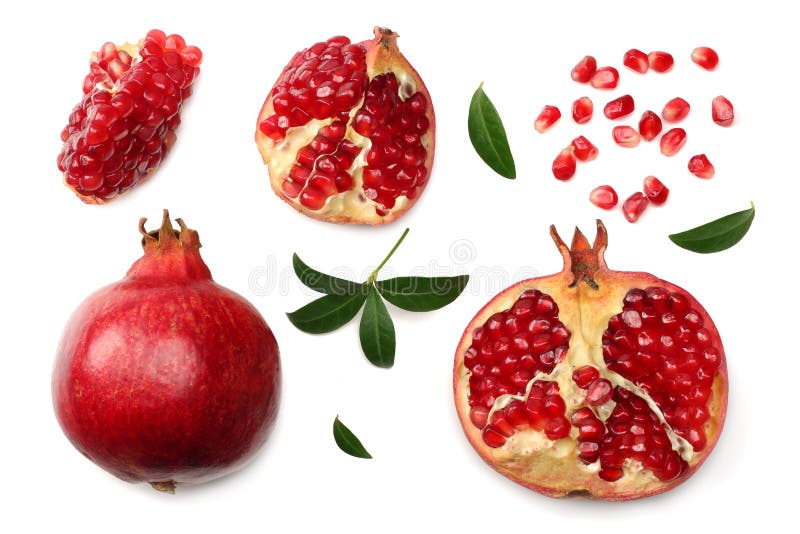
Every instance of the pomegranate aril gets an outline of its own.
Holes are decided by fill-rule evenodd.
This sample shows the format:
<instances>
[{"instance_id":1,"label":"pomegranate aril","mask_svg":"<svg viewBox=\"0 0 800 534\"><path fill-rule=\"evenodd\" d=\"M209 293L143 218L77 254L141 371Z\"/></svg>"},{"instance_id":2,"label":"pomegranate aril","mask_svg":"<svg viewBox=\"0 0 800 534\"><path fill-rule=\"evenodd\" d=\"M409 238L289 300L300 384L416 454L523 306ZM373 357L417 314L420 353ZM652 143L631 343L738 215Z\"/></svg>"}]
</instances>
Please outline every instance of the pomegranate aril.
<instances>
[{"instance_id":1,"label":"pomegranate aril","mask_svg":"<svg viewBox=\"0 0 800 534\"><path fill-rule=\"evenodd\" d=\"M623 147L629 147L627 148L635 147L640 143L641 137L639 133L633 128L629 126L615 126L612 131L612 136L616 144Z\"/></svg>"},{"instance_id":2,"label":"pomegranate aril","mask_svg":"<svg viewBox=\"0 0 800 534\"><path fill-rule=\"evenodd\" d=\"M561 111L555 106L546 105L540 113L534 123L534 127L537 132L542 133L551 127L561 118Z\"/></svg>"},{"instance_id":3,"label":"pomegranate aril","mask_svg":"<svg viewBox=\"0 0 800 534\"><path fill-rule=\"evenodd\" d=\"M555 440L565 438L569 435L570 429L570 423L564 416L558 416L551 419L545 424L544 432L548 439Z\"/></svg>"},{"instance_id":4,"label":"pomegranate aril","mask_svg":"<svg viewBox=\"0 0 800 534\"><path fill-rule=\"evenodd\" d=\"M610 382L606 379L601 378L594 381L588 388L586 399L590 405L596 406L604 404L611 399L613 388Z\"/></svg>"},{"instance_id":5,"label":"pomegranate aril","mask_svg":"<svg viewBox=\"0 0 800 534\"><path fill-rule=\"evenodd\" d=\"M709 179L713 177L715 173L715 169L713 165L709 160L705 154L700 154L691 157L688 163L688 168L691 173L700 178Z\"/></svg>"},{"instance_id":6,"label":"pomegranate aril","mask_svg":"<svg viewBox=\"0 0 800 534\"><path fill-rule=\"evenodd\" d=\"M599 377L599 371L594 366L584 366L573 371L572 378L576 385L584 390Z\"/></svg>"},{"instance_id":7,"label":"pomegranate aril","mask_svg":"<svg viewBox=\"0 0 800 534\"><path fill-rule=\"evenodd\" d=\"M572 140L570 146L576 159L585 162L593 160L597 157L599 152L596 146L584 136L579 136Z\"/></svg>"},{"instance_id":8,"label":"pomegranate aril","mask_svg":"<svg viewBox=\"0 0 800 534\"><path fill-rule=\"evenodd\" d=\"M732 104L726 97L721 95L716 97L712 100L712 120L718 125L726 127L732 125L734 118L734 112Z\"/></svg>"},{"instance_id":9,"label":"pomegranate aril","mask_svg":"<svg viewBox=\"0 0 800 534\"><path fill-rule=\"evenodd\" d=\"M597 69L597 70L591 78L590 82L592 87L600 89L613 89L617 87L619 80L619 72L613 67L602 67Z\"/></svg>"},{"instance_id":10,"label":"pomegranate aril","mask_svg":"<svg viewBox=\"0 0 800 534\"><path fill-rule=\"evenodd\" d=\"M649 203L649 199L641 192L635 192L624 201L622 209L626 220L632 223L638 220L638 219L644 211Z\"/></svg>"},{"instance_id":11,"label":"pomegranate aril","mask_svg":"<svg viewBox=\"0 0 800 534\"><path fill-rule=\"evenodd\" d=\"M690 110L690 106L688 102L680 97L676 97L667 102L662 111L662 116L665 121L670 122L678 122L684 119L688 114Z\"/></svg>"},{"instance_id":12,"label":"pomegranate aril","mask_svg":"<svg viewBox=\"0 0 800 534\"><path fill-rule=\"evenodd\" d=\"M604 115L611 120L631 114L634 110L635 104L632 96L627 94L608 102L604 107Z\"/></svg>"},{"instance_id":13,"label":"pomegranate aril","mask_svg":"<svg viewBox=\"0 0 800 534\"><path fill-rule=\"evenodd\" d=\"M709 47L697 47L692 51L691 56L692 61L699 66L707 70L713 70L717 66L719 59L717 52Z\"/></svg>"},{"instance_id":14,"label":"pomegranate aril","mask_svg":"<svg viewBox=\"0 0 800 534\"><path fill-rule=\"evenodd\" d=\"M575 156L571 147L568 147L561 150L559 154L552 163L552 172L555 178L563 181L568 180L574 176L577 164Z\"/></svg>"},{"instance_id":15,"label":"pomegranate aril","mask_svg":"<svg viewBox=\"0 0 800 534\"><path fill-rule=\"evenodd\" d=\"M592 118L593 112L593 101L588 97L584 96L575 100L572 105L572 116L574 121L579 124L583 124L587 122Z\"/></svg>"},{"instance_id":16,"label":"pomegranate aril","mask_svg":"<svg viewBox=\"0 0 800 534\"><path fill-rule=\"evenodd\" d=\"M663 73L668 71L674 66L674 59L672 55L666 52L660 51L655 51L648 54L648 62L651 69L656 72Z\"/></svg>"},{"instance_id":17,"label":"pomegranate aril","mask_svg":"<svg viewBox=\"0 0 800 534\"><path fill-rule=\"evenodd\" d=\"M648 55L637 49L630 49L623 55L623 64L632 70L639 73L646 73L649 67Z\"/></svg>"},{"instance_id":18,"label":"pomegranate aril","mask_svg":"<svg viewBox=\"0 0 800 534\"><path fill-rule=\"evenodd\" d=\"M614 207L618 202L618 196L615 190L609 185L602 185L595 188L591 191L589 197L591 203L600 208L608 210Z\"/></svg>"},{"instance_id":19,"label":"pomegranate aril","mask_svg":"<svg viewBox=\"0 0 800 534\"><path fill-rule=\"evenodd\" d=\"M622 477L624 473L622 469L617 467L604 467L598 472L598 476L602 479L609 482L613 482L618 480Z\"/></svg>"},{"instance_id":20,"label":"pomegranate aril","mask_svg":"<svg viewBox=\"0 0 800 534\"><path fill-rule=\"evenodd\" d=\"M580 60L571 71L571 78L575 81L581 83L586 83L590 81L597 69L597 62L593 56L587 55Z\"/></svg>"},{"instance_id":21,"label":"pomegranate aril","mask_svg":"<svg viewBox=\"0 0 800 534\"><path fill-rule=\"evenodd\" d=\"M673 128L663 134L660 141L660 150L663 155L668 156L673 156L683 147L686 142L686 138L687 138L685 130L681 128Z\"/></svg>"},{"instance_id":22,"label":"pomegranate aril","mask_svg":"<svg viewBox=\"0 0 800 534\"><path fill-rule=\"evenodd\" d=\"M643 113L638 125L641 138L646 141L650 141L656 138L660 133L662 129L662 122L659 116L650 110L648 110Z\"/></svg>"},{"instance_id":23,"label":"pomegranate aril","mask_svg":"<svg viewBox=\"0 0 800 534\"><path fill-rule=\"evenodd\" d=\"M643 188L644 193L649 201L656 205L660 205L666 202L670 190L657 178L654 176L648 176L644 179Z\"/></svg>"}]
</instances>

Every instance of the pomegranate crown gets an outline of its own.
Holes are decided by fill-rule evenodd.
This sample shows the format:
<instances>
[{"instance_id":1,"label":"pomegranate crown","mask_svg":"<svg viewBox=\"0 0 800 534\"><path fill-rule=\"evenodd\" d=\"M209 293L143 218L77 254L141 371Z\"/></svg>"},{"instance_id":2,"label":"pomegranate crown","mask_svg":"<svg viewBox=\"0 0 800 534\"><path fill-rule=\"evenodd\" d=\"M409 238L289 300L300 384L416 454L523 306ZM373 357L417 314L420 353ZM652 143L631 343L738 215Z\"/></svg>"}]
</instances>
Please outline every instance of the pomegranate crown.
<instances>
[{"instance_id":1,"label":"pomegranate crown","mask_svg":"<svg viewBox=\"0 0 800 534\"><path fill-rule=\"evenodd\" d=\"M148 232L145 228L147 218L142 217L139 222L139 230L142 235L142 245L145 251L154 248L163 249L165 250L177 246L187 248L201 248L198 231L188 228L181 218L175 218L181 230L177 231L173 228L170 218L168 209L164 209L161 226L158 230Z\"/></svg>"},{"instance_id":2,"label":"pomegranate crown","mask_svg":"<svg viewBox=\"0 0 800 534\"><path fill-rule=\"evenodd\" d=\"M598 271L608 269L604 257L608 238L607 231L601 220L596 219L597 229L594 243L590 246L588 240L576 226L573 236L571 246L567 246L558 233L554 225L550 225L550 234L560 252L564 260L564 271L572 271L574 278L569 287L575 287L582 281L595 290L600 289L594 277Z\"/></svg>"}]
</instances>

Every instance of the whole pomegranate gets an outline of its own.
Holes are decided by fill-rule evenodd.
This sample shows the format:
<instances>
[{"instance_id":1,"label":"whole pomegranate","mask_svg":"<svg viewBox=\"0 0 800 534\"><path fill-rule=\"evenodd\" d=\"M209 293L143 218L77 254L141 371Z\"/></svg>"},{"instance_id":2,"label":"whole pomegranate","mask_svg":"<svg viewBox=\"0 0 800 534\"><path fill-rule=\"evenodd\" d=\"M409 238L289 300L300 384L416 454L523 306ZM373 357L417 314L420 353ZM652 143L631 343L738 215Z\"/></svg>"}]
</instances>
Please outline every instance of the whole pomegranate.
<instances>
[{"instance_id":1,"label":"whole pomegranate","mask_svg":"<svg viewBox=\"0 0 800 534\"><path fill-rule=\"evenodd\" d=\"M144 253L122 280L98 290L80 305L69 320L57 351L51 387L55 411L64 433L79 451L105 470L128 482L148 481L155 489L172 492L178 484L196 484L218 478L243 466L267 439L276 419L280 397L281 376L278 345L270 329L254 307L237 294L215 283L199 252L200 243L197 232L188 228L179 218L180 232L174 231L166 210L160 230L148 234L141 219Z\"/></svg>"},{"instance_id":2,"label":"whole pomegranate","mask_svg":"<svg viewBox=\"0 0 800 534\"><path fill-rule=\"evenodd\" d=\"M720 434L726 412L728 384L724 352L718 332L703 307L684 289L646 273L610 271L603 258L607 243L606 229L598 220L596 240L592 246L577 228L570 249L551 226L551 234L565 260L562 272L517 283L491 299L466 328L455 354L454 383L455 402L463 429L474 448L496 470L523 485L552 497L577 495L608 500L626 500L665 492L687 479L709 455Z\"/></svg>"},{"instance_id":3,"label":"whole pomegranate","mask_svg":"<svg viewBox=\"0 0 800 534\"><path fill-rule=\"evenodd\" d=\"M276 194L299 211L314 218L339 223L382 224L396 219L414 204L427 184L434 158L434 111L424 82L396 47L397 34L385 28L375 28L375 38L353 45L347 37L334 37L297 53L283 70L259 113L255 139L263 159L268 168L272 187Z\"/></svg>"}]
</instances>

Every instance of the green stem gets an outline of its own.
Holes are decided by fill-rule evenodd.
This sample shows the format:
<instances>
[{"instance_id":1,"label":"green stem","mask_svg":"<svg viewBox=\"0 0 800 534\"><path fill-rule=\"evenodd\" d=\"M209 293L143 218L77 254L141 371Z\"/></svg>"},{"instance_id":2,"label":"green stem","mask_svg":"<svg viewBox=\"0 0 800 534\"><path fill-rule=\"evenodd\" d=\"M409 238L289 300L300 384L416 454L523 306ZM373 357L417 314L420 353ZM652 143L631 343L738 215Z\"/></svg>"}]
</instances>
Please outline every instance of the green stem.
<instances>
[{"instance_id":1,"label":"green stem","mask_svg":"<svg viewBox=\"0 0 800 534\"><path fill-rule=\"evenodd\" d=\"M402 235L384 259L378 266L369 276L367 280L367 284L371 284L375 282L379 272L385 265L395 252L401 244L409 232L409 228L406 228Z\"/></svg>"}]
</instances>

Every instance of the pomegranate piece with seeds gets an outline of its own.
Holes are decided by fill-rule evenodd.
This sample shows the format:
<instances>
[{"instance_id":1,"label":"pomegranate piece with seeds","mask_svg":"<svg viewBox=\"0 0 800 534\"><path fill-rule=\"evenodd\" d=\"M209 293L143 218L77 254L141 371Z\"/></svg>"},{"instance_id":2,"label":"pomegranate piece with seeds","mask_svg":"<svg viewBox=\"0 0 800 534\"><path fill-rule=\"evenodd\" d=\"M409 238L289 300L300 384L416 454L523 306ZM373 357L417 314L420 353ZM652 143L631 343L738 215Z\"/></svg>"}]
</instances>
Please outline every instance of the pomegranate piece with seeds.
<instances>
[{"instance_id":1,"label":"pomegranate piece with seeds","mask_svg":"<svg viewBox=\"0 0 800 534\"><path fill-rule=\"evenodd\" d=\"M643 192L649 201L656 205L661 205L665 203L669 194L669 190L659 179L654 176L647 176L643 182Z\"/></svg>"},{"instance_id":2,"label":"pomegranate piece with seeds","mask_svg":"<svg viewBox=\"0 0 800 534\"><path fill-rule=\"evenodd\" d=\"M712 100L712 120L718 125L726 127L732 125L734 118L734 112L732 103L724 96L721 95L716 97Z\"/></svg>"},{"instance_id":3,"label":"pomegranate piece with seeds","mask_svg":"<svg viewBox=\"0 0 800 534\"><path fill-rule=\"evenodd\" d=\"M637 146L640 142L641 137L637 130L627 125L613 127L612 136L616 144L623 147L629 147L629 148Z\"/></svg>"},{"instance_id":4,"label":"pomegranate piece with seeds","mask_svg":"<svg viewBox=\"0 0 800 534\"><path fill-rule=\"evenodd\" d=\"M664 133L660 141L660 150L663 155L668 156L673 156L683 147L686 142L687 136L685 130L681 128L673 128Z\"/></svg>"},{"instance_id":5,"label":"pomegranate piece with seeds","mask_svg":"<svg viewBox=\"0 0 800 534\"><path fill-rule=\"evenodd\" d=\"M83 81L83 99L70 113L67 126L61 132L63 147L57 159L58 167L63 174L65 184L86 203L97 204L108 202L145 180L158 168L175 142L182 104L191 95L193 81L197 77L202 59L201 51L196 46L188 46L180 35L167 35L159 30L152 30L137 44L118 45L106 43L92 55L89 73Z\"/></svg>"},{"instance_id":6,"label":"pomegranate piece with seeds","mask_svg":"<svg viewBox=\"0 0 800 534\"><path fill-rule=\"evenodd\" d=\"M666 52L660 51L656 51L648 54L648 62L651 69L656 72L661 73L669 71L674 66L674 59L672 55Z\"/></svg>"},{"instance_id":7,"label":"pomegranate piece with seeds","mask_svg":"<svg viewBox=\"0 0 800 534\"><path fill-rule=\"evenodd\" d=\"M534 123L534 127L537 132L542 133L550 128L561 118L561 113L558 107L546 105L542 110Z\"/></svg>"},{"instance_id":8,"label":"pomegranate piece with seeds","mask_svg":"<svg viewBox=\"0 0 800 534\"><path fill-rule=\"evenodd\" d=\"M334 37L298 52L284 69L268 96L258 116L255 139L270 176L271 186L277 195L300 212L317 219L340 223L382 224L396 219L414 204L427 185L434 157L435 118L431 100L423 81L397 48L397 34L385 28L375 28L375 38L354 45L347 37Z\"/></svg>"},{"instance_id":9,"label":"pomegranate piece with seeds","mask_svg":"<svg viewBox=\"0 0 800 534\"><path fill-rule=\"evenodd\" d=\"M590 83L594 88L603 89L613 89L617 87L619 80L619 72L613 67L607 66L596 69L597 70L590 79Z\"/></svg>"},{"instance_id":10,"label":"pomegranate piece with seeds","mask_svg":"<svg viewBox=\"0 0 800 534\"><path fill-rule=\"evenodd\" d=\"M697 47L692 51L691 56L692 61L699 66L707 70L714 70L718 64L719 60L717 52L709 47Z\"/></svg>"},{"instance_id":11,"label":"pomegranate piece with seeds","mask_svg":"<svg viewBox=\"0 0 800 534\"><path fill-rule=\"evenodd\" d=\"M635 192L624 201L622 208L624 217L631 223L636 222L648 206L651 201L641 192Z\"/></svg>"},{"instance_id":12,"label":"pomegranate piece with seeds","mask_svg":"<svg viewBox=\"0 0 800 534\"><path fill-rule=\"evenodd\" d=\"M715 169L713 165L709 160L705 154L700 154L691 157L688 163L688 168L691 173L700 178L709 179L713 177L715 173Z\"/></svg>"},{"instance_id":13,"label":"pomegranate piece with seeds","mask_svg":"<svg viewBox=\"0 0 800 534\"><path fill-rule=\"evenodd\" d=\"M593 246L577 229L569 248L551 226L551 234L564 259L564 269L556 274L525 280L501 292L484 306L466 328L455 352L454 378L455 405L466 437L482 458L498 472L527 487L552 497L577 495L608 500L626 500L657 494L674 488L691 476L708 457L720 436L726 411L728 382L723 344L709 314L686 290L646 273L609 270L604 259L608 236L600 221Z\"/></svg>"},{"instance_id":14,"label":"pomegranate piece with seeds","mask_svg":"<svg viewBox=\"0 0 800 534\"><path fill-rule=\"evenodd\" d=\"M668 101L665 105L662 111L662 116L665 121L670 122L678 122L684 119L689 114L690 108L690 104L685 100L679 97L677 97Z\"/></svg>"},{"instance_id":15,"label":"pomegranate piece with seeds","mask_svg":"<svg viewBox=\"0 0 800 534\"><path fill-rule=\"evenodd\" d=\"M633 97L627 94L610 101L604 106L604 113L606 117L612 120L629 115L634 111L635 105Z\"/></svg>"},{"instance_id":16,"label":"pomegranate piece with seeds","mask_svg":"<svg viewBox=\"0 0 800 534\"><path fill-rule=\"evenodd\" d=\"M596 146L584 136L579 136L571 141L570 147L576 159L577 159L583 162L587 162L596 159L599 152Z\"/></svg>"},{"instance_id":17,"label":"pomegranate piece with seeds","mask_svg":"<svg viewBox=\"0 0 800 534\"><path fill-rule=\"evenodd\" d=\"M587 55L582 58L573 68L571 72L571 78L575 81L581 83L588 83L591 79L597 69L597 64L596 60L593 56Z\"/></svg>"},{"instance_id":18,"label":"pomegranate piece with seeds","mask_svg":"<svg viewBox=\"0 0 800 534\"><path fill-rule=\"evenodd\" d=\"M552 167L552 172L555 178L563 181L568 180L573 177L576 171L577 162L571 146L563 149L560 152L553 162Z\"/></svg>"},{"instance_id":19,"label":"pomegranate piece with seeds","mask_svg":"<svg viewBox=\"0 0 800 534\"><path fill-rule=\"evenodd\" d=\"M592 204L603 209L609 210L618 204L618 196L615 190L609 185L601 185L592 190L589 197ZM578 379L575 379L577 384Z\"/></svg>"},{"instance_id":20,"label":"pomegranate piece with seeds","mask_svg":"<svg viewBox=\"0 0 800 534\"><path fill-rule=\"evenodd\" d=\"M583 124L591 120L593 113L593 101L588 97L584 96L575 100L572 105L572 115L575 122L579 124Z\"/></svg>"},{"instance_id":21,"label":"pomegranate piece with seeds","mask_svg":"<svg viewBox=\"0 0 800 534\"><path fill-rule=\"evenodd\" d=\"M651 141L657 137L661 133L662 127L662 122L659 116L655 113L647 109L643 114L639 122L638 130L642 138L646 141Z\"/></svg>"}]
</instances>

